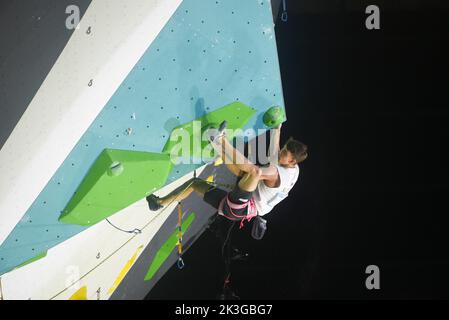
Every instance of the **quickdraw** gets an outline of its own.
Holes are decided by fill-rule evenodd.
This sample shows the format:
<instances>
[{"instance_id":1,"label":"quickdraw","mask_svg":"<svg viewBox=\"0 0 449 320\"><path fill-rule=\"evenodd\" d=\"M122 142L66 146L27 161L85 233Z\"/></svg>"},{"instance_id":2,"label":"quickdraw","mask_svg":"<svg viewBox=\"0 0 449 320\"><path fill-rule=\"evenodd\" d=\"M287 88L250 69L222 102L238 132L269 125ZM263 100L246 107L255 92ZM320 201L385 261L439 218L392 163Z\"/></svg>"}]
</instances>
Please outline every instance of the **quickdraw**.
<instances>
[{"instance_id":1,"label":"quickdraw","mask_svg":"<svg viewBox=\"0 0 449 320\"><path fill-rule=\"evenodd\" d=\"M182 235L183 237L182 228L182 206L180 202L179 202L177 207L178 209L178 240L177 244L178 250L178 258L177 265L179 269L183 269L185 265L183 260L182 257Z\"/></svg>"},{"instance_id":2,"label":"quickdraw","mask_svg":"<svg viewBox=\"0 0 449 320\"><path fill-rule=\"evenodd\" d=\"M283 0L282 4L283 6L283 11L281 17L281 19L283 22L287 22L288 21L288 17L287 8L286 0Z\"/></svg>"}]
</instances>

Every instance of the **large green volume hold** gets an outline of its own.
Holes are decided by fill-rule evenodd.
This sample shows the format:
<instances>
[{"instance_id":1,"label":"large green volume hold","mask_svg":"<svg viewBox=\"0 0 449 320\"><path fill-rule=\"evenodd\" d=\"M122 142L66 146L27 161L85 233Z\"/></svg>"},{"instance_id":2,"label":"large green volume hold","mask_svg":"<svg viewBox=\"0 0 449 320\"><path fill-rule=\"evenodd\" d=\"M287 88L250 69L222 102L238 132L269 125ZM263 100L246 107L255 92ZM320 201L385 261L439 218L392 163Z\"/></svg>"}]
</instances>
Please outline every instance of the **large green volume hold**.
<instances>
[{"instance_id":1,"label":"large green volume hold","mask_svg":"<svg viewBox=\"0 0 449 320\"><path fill-rule=\"evenodd\" d=\"M86 226L92 225L123 209L157 190L164 185L172 168L172 164L168 154L109 149L104 149L90 169L65 208L59 218L61 222Z\"/></svg>"}]
</instances>

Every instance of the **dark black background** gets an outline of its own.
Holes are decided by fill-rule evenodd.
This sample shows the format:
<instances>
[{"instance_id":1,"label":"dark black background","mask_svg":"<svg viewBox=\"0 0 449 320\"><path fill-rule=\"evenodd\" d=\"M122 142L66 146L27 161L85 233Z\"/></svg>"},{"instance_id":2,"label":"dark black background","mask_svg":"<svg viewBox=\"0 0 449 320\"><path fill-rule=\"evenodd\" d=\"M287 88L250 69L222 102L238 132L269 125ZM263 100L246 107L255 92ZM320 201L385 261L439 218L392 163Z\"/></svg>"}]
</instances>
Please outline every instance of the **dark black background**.
<instances>
[{"instance_id":1,"label":"dark black background","mask_svg":"<svg viewBox=\"0 0 449 320\"><path fill-rule=\"evenodd\" d=\"M283 141L291 135L310 145L309 159L303 164L299 183L288 198L268 216L268 232L262 241L251 240L248 229L234 234L233 242L252 256L249 262L234 262L231 285L242 299L361 298L449 298L448 209L448 179L449 71L448 28L449 22L448 5L443 1L289 1L289 19L287 23L277 22L276 29L279 55L288 120L283 126ZM211 233L205 232L185 255L186 268L181 271L173 266L148 295L147 299L215 299L222 285L223 265L220 256L220 245ZM370 31L365 28L365 6L376 3L381 8L381 30ZM379 265L381 289L370 291L365 288L365 267L371 264Z\"/></svg>"}]
</instances>

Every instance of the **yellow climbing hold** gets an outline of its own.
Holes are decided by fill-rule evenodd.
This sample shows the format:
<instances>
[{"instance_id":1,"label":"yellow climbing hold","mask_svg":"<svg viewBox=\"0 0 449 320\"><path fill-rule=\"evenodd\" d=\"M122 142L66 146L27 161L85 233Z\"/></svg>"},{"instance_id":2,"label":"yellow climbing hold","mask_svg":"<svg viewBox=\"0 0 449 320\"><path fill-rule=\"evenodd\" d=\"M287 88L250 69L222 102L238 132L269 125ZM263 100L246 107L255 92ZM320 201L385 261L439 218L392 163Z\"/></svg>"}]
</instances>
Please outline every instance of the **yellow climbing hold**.
<instances>
[{"instance_id":1,"label":"yellow climbing hold","mask_svg":"<svg viewBox=\"0 0 449 320\"><path fill-rule=\"evenodd\" d=\"M211 176L207 177L206 181L211 183L214 182L215 177L213 176L215 175L209 175Z\"/></svg>"},{"instance_id":2,"label":"yellow climbing hold","mask_svg":"<svg viewBox=\"0 0 449 320\"><path fill-rule=\"evenodd\" d=\"M214 165L215 167L216 165L216 167L221 165L222 163L223 165L223 159L220 157L219 157L215 160Z\"/></svg>"},{"instance_id":3,"label":"yellow climbing hold","mask_svg":"<svg viewBox=\"0 0 449 320\"><path fill-rule=\"evenodd\" d=\"M69 299L70 300L87 300L87 287L85 286L83 286L72 295Z\"/></svg>"},{"instance_id":4,"label":"yellow climbing hold","mask_svg":"<svg viewBox=\"0 0 449 320\"><path fill-rule=\"evenodd\" d=\"M140 252L143 248L143 245L142 245L138 247L136 251L133 255L128 261L122 269L112 286L108 291L109 296L110 295L115 291L122 281L136 260Z\"/></svg>"}]
</instances>

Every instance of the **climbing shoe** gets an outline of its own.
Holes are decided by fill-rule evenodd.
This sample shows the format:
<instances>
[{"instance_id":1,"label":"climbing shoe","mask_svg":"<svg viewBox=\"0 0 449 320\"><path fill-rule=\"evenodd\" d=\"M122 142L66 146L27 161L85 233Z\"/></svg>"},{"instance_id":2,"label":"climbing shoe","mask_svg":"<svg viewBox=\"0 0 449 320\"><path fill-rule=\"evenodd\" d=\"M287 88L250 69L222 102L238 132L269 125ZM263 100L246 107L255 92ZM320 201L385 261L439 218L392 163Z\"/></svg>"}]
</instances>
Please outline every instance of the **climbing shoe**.
<instances>
[{"instance_id":1,"label":"climbing shoe","mask_svg":"<svg viewBox=\"0 0 449 320\"><path fill-rule=\"evenodd\" d=\"M147 200L150 211L156 211L162 208L163 207L160 203L160 198L152 194L146 197L146 202Z\"/></svg>"},{"instance_id":2,"label":"climbing shoe","mask_svg":"<svg viewBox=\"0 0 449 320\"><path fill-rule=\"evenodd\" d=\"M225 130L227 126L227 121L225 120L220 124L218 129L213 129L217 131L212 134L210 134L209 138L212 143L222 136L226 135L225 134Z\"/></svg>"}]
</instances>

